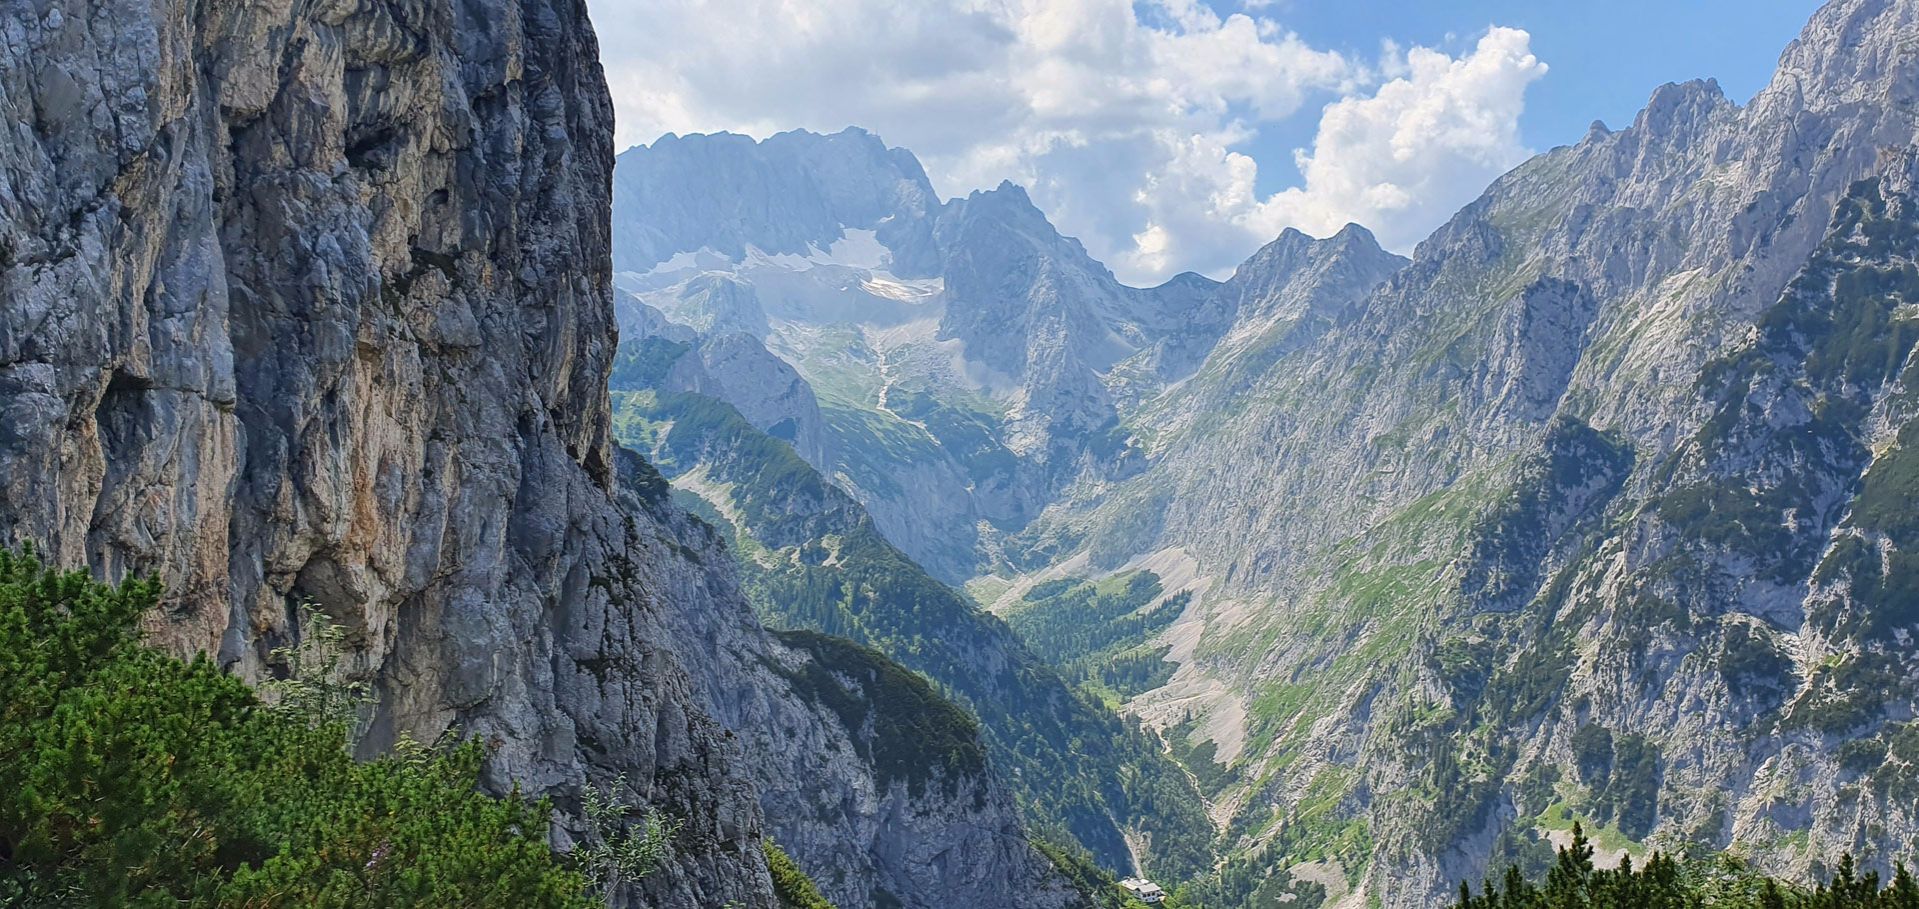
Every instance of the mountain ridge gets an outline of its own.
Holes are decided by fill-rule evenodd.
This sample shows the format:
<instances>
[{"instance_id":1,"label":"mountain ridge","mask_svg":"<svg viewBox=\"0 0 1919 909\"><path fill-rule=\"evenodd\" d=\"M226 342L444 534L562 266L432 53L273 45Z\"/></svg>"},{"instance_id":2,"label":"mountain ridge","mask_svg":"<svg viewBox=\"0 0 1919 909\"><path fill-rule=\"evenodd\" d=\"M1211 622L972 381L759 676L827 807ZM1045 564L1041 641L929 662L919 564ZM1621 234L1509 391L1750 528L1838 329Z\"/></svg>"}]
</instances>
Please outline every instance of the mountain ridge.
<instances>
[{"instance_id":1,"label":"mountain ridge","mask_svg":"<svg viewBox=\"0 0 1919 909\"><path fill-rule=\"evenodd\" d=\"M1192 279L1129 295L1072 287L1069 247L1036 264L1003 240L947 237L948 259L1003 255L986 280L941 288L949 305L985 305L941 316L941 338L1010 327L994 340L969 340L996 374L1039 364L1052 381L996 395L947 372L891 373L904 346L880 359L888 386L974 413L990 439L1048 468L970 544L975 560L921 545L904 548L1000 612L1054 579L1122 576L1148 565L1191 600L1158 640L1178 667L1166 684L1129 702L1184 755L1212 749L1195 774L1219 783L1231 862L1312 858L1344 872L1347 897L1413 906L1507 858L1535 858L1572 815L1636 848L1690 843L1747 849L1774 869L1804 875L1818 857L1849 851L1885 871L1908 818L1893 808L1870 833L1843 820L1862 787L1893 786L1886 749L1913 712L1909 667L1887 655L1865 615L1898 616L1899 525L1868 500L1899 486L1905 348L1875 348L1867 338L1903 338L1902 221L1915 169L1919 5L1903 0L1835 0L1782 52L1776 77L1742 108L1709 79L1660 86L1628 128L1603 129L1521 163L1400 260L1350 230L1323 241L1283 234L1220 285ZM1776 346L1770 357L1815 359L1754 382L1811 384L1754 398L1723 383L1769 323L1815 334L1810 350ZM1749 705L1783 692L1861 718L1815 745ZM815 467L845 481L893 540L907 539L884 515L907 501L937 511L938 498L876 495L829 456ZM1705 428L1723 425L1772 459L1760 474L1721 453L1682 457ZM1813 279L1858 297L1828 318L1800 320L1818 297L1789 290ZM815 347L790 360L818 388L841 384ZM1793 448L1796 430L1839 448L1816 456ZM1740 580L1787 554L1781 582ZM898 464L949 457L944 438L931 444ZM1764 793L1738 787L1744 773L1774 781ZM1772 424L1743 422L1739 407L1758 408ZM1096 301L1124 298L1122 320Z\"/></svg>"}]
</instances>

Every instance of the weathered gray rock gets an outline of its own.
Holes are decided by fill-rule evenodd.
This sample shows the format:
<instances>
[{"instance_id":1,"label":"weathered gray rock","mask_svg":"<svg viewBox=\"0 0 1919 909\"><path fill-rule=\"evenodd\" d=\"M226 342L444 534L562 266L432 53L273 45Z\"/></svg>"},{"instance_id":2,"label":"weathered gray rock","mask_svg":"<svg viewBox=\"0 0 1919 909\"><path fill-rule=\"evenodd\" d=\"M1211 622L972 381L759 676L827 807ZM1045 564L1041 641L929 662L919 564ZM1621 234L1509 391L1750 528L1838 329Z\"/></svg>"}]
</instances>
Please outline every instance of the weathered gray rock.
<instances>
[{"instance_id":1,"label":"weathered gray rock","mask_svg":"<svg viewBox=\"0 0 1919 909\"><path fill-rule=\"evenodd\" d=\"M354 663L381 695L367 747L456 730L497 744L487 779L568 797L582 781L626 773L638 796L687 820L678 855L646 888L655 906L770 905L756 794L667 644L662 615L678 607L645 583L657 530L615 508L604 381L613 346L607 238L610 110L583 4L566 0L464 4L411 0L262 5L21 1L5 3L0 72L0 217L7 254L0 261L0 527L9 543L33 541L59 560L112 576L151 571L167 585L164 611L149 622L154 639L180 651L209 650L242 676L258 677L271 647L294 636L294 605L310 601L350 631Z\"/></svg>"},{"instance_id":2,"label":"weathered gray rock","mask_svg":"<svg viewBox=\"0 0 1919 909\"><path fill-rule=\"evenodd\" d=\"M975 806L1004 807L974 779L912 797L877 789L871 768L843 760L850 731L758 665L799 659L764 634L737 593L730 568L636 458L616 480L605 385L614 350L609 223L611 113L584 4L575 0L330 0L316 4L0 0L0 537L111 577L150 572L167 584L163 610L148 622L155 641L181 652L209 651L241 676L260 678L274 646L297 637L296 606L309 601L348 629L353 667L380 695L365 749L455 732L494 744L485 779L577 806L578 786L624 774L634 797L685 820L667 866L618 901L678 909L775 904L760 847L767 806L788 806L826 779L857 795L843 814L784 821L803 866L840 870L848 908L881 883L912 907L964 901L983 887L1052 894L1022 905L1059 906L1058 883L1017 832ZM723 661L694 645L721 637L733 648ZM825 750L793 749L783 732ZM762 709L730 710L736 696Z\"/></svg>"},{"instance_id":3,"label":"weathered gray rock","mask_svg":"<svg viewBox=\"0 0 1919 909\"><path fill-rule=\"evenodd\" d=\"M731 404L757 428L788 443L809 463L829 462L823 418L812 389L791 366L766 350L757 337L736 331L701 336L696 343L697 356L680 358L662 385L665 389L700 393Z\"/></svg>"},{"instance_id":4,"label":"weathered gray rock","mask_svg":"<svg viewBox=\"0 0 1919 909\"><path fill-rule=\"evenodd\" d=\"M757 339L766 337L771 331L766 315L750 285L723 274L704 274L688 281L679 288L679 298L676 312L687 325L703 333L744 333Z\"/></svg>"}]
</instances>

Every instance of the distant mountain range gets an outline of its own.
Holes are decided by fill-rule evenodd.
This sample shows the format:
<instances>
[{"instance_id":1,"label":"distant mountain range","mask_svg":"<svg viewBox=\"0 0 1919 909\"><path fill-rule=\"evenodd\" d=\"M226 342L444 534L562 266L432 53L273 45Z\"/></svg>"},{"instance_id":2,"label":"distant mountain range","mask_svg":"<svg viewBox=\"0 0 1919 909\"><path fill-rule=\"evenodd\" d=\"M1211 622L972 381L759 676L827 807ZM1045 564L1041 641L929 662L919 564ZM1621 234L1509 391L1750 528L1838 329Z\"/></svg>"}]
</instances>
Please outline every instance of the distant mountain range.
<instances>
[{"instance_id":1,"label":"distant mountain range","mask_svg":"<svg viewBox=\"0 0 1919 909\"><path fill-rule=\"evenodd\" d=\"M615 284L622 289L622 355L650 362L631 436L723 517L741 559L825 552L868 519L891 547L1029 636L1022 646L1158 733L1204 797L1219 867L1199 882L1229 907L1312 882L1340 905L1419 906L1509 860L1536 866L1579 820L1611 855L1726 847L1794 876L1845 850L1876 869L1919 858L1919 472L1919 373L1912 364L1919 326L1919 5L1907 0L1834 0L1783 53L1774 81L1742 108L1707 81L1660 87L1632 125L1541 154L1502 177L1405 258L1385 252L1357 225L1318 240L1288 230L1221 282L1186 274L1155 288L1125 287L1009 184L942 203L913 156L867 133L669 137L619 156L614 183ZM767 523L815 513L820 499L743 508L758 469L736 446L675 442L689 401L711 402L848 494L833 523L779 538ZM1148 867L1175 852L1115 817ZM772 622L807 626L825 619L774 610ZM1071 615L1102 631L1067 640Z\"/></svg>"}]
</instances>

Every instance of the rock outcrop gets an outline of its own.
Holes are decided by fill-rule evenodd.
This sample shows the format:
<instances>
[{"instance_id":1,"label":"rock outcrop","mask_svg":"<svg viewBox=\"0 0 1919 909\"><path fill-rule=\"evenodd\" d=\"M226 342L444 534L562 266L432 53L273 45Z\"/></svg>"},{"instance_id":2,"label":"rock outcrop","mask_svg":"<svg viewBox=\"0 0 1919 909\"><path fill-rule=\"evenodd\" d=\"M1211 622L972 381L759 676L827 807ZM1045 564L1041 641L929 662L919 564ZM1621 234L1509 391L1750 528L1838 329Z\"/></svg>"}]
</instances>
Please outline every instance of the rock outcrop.
<instances>
[{"instance_id":1,"label":"rock outcrop","mask_svg":"<svg viewBox=\"0 0 1919 909\"><path fill-rule=\"evenodd\" d=\"M8 0L0 5L0 537L112 577L151 572L167 585L163 611L148 622L152 640L180 651L205 651L249 679L272 673L271 649L300 635L296 606L310 602L348 630L353 667L380 695L365 749L453 732L493 744L486 782L556 796L564 815L582 783L624 776L632 796L685 821L669 862L619 901L673 909L775 905L759 842L774 809L844 787L844 812L780 820L800 861L855 907L883 888L903 906L967 904L989 887L1017 904L1055 906L1067 898L977 772L898 794L870 760L874 732L855 723L872 690L849 682L836 714L768 667L818 667L819 655L767 637L738 594L731 568L637 458L616 473L605 386L615 351L609 235L611 109L581 0L347 0L306 4ZM719 661L698 646L722 636L733 656Z\"/></svg>"}]
</instances>

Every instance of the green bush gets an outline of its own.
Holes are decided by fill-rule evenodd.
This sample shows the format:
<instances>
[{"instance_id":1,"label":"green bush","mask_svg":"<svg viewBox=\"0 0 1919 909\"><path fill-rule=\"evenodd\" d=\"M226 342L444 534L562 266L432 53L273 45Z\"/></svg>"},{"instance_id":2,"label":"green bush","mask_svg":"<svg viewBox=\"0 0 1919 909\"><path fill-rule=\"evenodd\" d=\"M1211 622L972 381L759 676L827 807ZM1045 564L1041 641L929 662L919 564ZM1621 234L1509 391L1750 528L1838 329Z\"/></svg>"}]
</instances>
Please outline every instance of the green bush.
<instances>
[{"instance_id":1,"label":"green bush","mask_svg":"<svg viewBox=\"0 0 1919 909\"><path fill-rule=\"evenodd\" d=\"M1635 868L1628 855L1617 869L1598 869L1592 864L1593 848L1576 823L1571 845L1560 850L1542 885L1531 882L1515 867L1510 867L1499 885L1489 881L1477 896L1464 882L1454 909L1720 909L1919 909L1919 886L1902 866L1883 890L1877 873L1858 874L1850 854L1842 857L1830 880L1808 890L1762 876L1736 859L1727 856L1683 862L1655 853L1643 867Z\"/></svg>"},{"instance_id":2,"label":"green bush","mask_svg":"<svg viewBox=\"0 0 1919 909\"><path fill-rule=\"evenodd\" d=\"M461 906L583 907L593 905L583 878L564 867L545 842L550 808L516 796L493 799L476 790L483 749L474 741L449 749L410 748L383 759L358 763L348 752L348 721L267 706L249 688L201 656L188 663L141 645L135 624L156 602L158 585L142 581L106 586L83 574L48 571L34 558L0 551L0 755L0 906L452 907Z\"/></svg>"},{"instance_id":3,"label":"green bush","mask_svg":"<svg viewBox=\"0 0 1919 909\"><path fill-rule=\"evenodd\" d=\"M783 644L809 653L814 658L795 671L781 670L798 696L832 711L852 738L857 751L873 768L880 787L903 781L916 798L939 776L948 795L957 795L962 781L985 774L987 757L976 720L967 711L941 696L929 682L872 648L812 631L796 630L776 633ZM841 679L851 679L857 687L848 687Z\"/></svg>"},{"instance_id":4,"label":"green bush","mask_svg":"<svg viewBox=\"0 0 1919 909\"><path fill-rule=\"evenodd\" d=\"M780 847L770 839L763 839L762 844L775 893L783 909L835 909L834 905L821 894L814 883Z\"/></svg>"}]
</instances>

